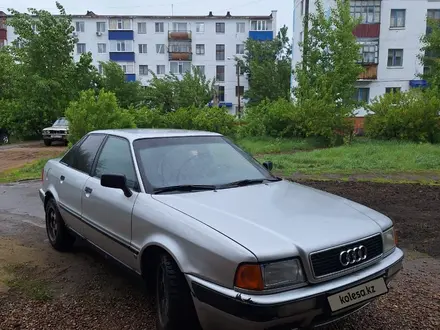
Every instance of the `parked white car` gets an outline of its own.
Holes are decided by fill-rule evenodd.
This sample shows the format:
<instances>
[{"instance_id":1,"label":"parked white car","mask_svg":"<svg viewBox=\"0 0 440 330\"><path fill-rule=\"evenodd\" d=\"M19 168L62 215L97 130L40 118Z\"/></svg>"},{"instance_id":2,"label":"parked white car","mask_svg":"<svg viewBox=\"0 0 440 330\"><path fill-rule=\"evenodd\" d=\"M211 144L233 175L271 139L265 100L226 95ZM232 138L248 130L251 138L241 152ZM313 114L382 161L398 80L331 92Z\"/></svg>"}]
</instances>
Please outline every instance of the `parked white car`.
<instances>
[{"instance_id":1,"label":"parked white car","mask_svg":"<svg viewBox=\"0 0 440 330\"><path fill-rule=\"evenodd\" d=\"M45 146L50 146L53 142L58 141L63 142L66 146L68 143L68 135L69 133L68 128L69 124L67 119L63 117L61 117L56 120L51 127L44 128L42 134Z\"/></svg>"}]
</instances>

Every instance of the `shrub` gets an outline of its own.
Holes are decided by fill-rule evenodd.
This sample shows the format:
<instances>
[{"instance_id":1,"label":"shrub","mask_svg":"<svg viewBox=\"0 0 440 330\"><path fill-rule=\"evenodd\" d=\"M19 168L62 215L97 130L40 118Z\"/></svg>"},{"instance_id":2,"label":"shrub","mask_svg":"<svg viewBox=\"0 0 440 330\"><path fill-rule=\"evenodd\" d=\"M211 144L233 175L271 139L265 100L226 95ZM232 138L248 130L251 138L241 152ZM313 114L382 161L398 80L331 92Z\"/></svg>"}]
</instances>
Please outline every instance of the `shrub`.
<instances>
[{"instance_id":1,"label":"shrub","mask_svg":"<svg viewBox=\"0 0 440 330\"><path fill-rule=\"evenodd\" d=\"M264 101L257 105L246 109L243 119L245 125L240 125L240 136L260 136L285 137L304 136L305 132L303 128L300 113L295 105L289 101L284 99L280 99L274 102Z\"/></svg>"},{"instance_id":2,"label":"shrub","mask_svg":"<svg viewBox=\"0 0 440 330\"><path fill-rule=\"evenodd\" d=\"M133 117L137 128L161 128L166 127L166 119L162 110L150 109L146 107L142 107L138 109L132 107L129 110Z\"/></svg>"},{"instance_id":3,"label":"shrub","mask_svg":"<svg viewBox=\"0 0 440 330\"><path fill-rule=\"evenodd\" d=\"M180 108L174 111L166 113L166 117L165 122L168 128L183 129L195 129L193 124L194 119L198 114L202 110L192 107L187 108Z\"/></svg>"},{"instance_id":4,"label":"shrub","mask_svg":"<svg viewBox=\"0 0 440 330\"><path fill-rule=\"evenodd\" d=\"M117 101L115 94L111 92L107 92L102 89L97 96L94 90L89 90L81 92L78 100L71 102L65 113L66 116L69 121L69 142L74 143L87 133L94 130L103 129L131 128L136 127L133 116L128 110L124 110L119 107Z\"/></svg>"},{"instance_id":5,"label":"shrub","mask_svg":"<svg viewBox=\"0 0 440 330\"><path fill-rule=\"evenodd\" d=\"M370 113L366 116L365 125L365 131L367 135L373 138L387 139L410 140L418 142L438 142L440 131L439 120L440 100L434 91L428 90L424 91L420 90L411 90L407 92L388 93L375 99L368 107Z\"/></svg>"}]
</instances>

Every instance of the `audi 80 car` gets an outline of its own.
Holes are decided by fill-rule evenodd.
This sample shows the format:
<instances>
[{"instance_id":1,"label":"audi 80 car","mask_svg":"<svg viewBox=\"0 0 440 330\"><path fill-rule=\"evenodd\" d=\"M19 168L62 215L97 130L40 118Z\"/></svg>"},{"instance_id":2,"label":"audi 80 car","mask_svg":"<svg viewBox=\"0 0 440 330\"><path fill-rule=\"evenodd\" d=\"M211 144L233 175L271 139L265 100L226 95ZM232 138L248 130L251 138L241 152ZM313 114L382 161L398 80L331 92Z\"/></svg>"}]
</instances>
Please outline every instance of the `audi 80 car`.
<instances>
[{"instance_id":1,"label":"audi 80 car","mask_svg":"<svg viewBox=\"0 0 440 330\"><path fill-rule=\"evenodd\" d=\"M50 146L54 142L62 142L67 146L68 144L69 124L68 120L64 117L60 117L55 121L51 127L44 128L42 132L43 141L46 146Z\"/></svg>"},{"instance_id":2,"label":"audi 80 car","mask_svg":"<svg viewBox=\"0 0 440 330\"><path fill-rule=\"evenodd\" d=\"M305 328L328 323L348 315L388 292L389 283L402 267L403 253L396 245L393 224L388 217L359 204L337 196L279 178L271 174L272 165L269 161L261 164L222 135L210 132L175 130L96 130L86 135L61 158L48 161L42 172L42 187L39 192L46 214L46 225L49 242L57 250L68 250L78 236L143 277L157 299L157 329L286 329Z\"/></svg>"}]
</instances>

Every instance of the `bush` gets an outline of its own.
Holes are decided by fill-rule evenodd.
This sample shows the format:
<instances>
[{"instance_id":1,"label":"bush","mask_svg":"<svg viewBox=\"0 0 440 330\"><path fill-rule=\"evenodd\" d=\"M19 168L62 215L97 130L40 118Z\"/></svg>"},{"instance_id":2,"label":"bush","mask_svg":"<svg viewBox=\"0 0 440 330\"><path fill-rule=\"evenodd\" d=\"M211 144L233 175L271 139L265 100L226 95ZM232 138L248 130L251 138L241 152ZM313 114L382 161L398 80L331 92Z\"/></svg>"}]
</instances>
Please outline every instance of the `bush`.
<instances>
[{"instance_id":1,"label":"bush","mask_svg":"<svg viewBox=\"0 0 440 330\"><path fill-rule=\"evenodd\" d=\"M118 105L115 94L111 92L107 92L102 89L96 97L95 90L89 90L81 92L78 101L72 101L66 110L65 115L69 121L69 142L74 143L87 133L94 130L103 129L132 128L136 127L134 118L130 111L121 109Z\"/></svg>"},{"instance_id":2,"label":"bush","mask_svg":"<svg viewBox=\"0 0 440 330\"><path fill-rule=\"evenodd\" d=\"M163 112L159 110L154 109L150 109L146 107L142 107L138 109L134 108L130 108L129 111L132 114L137 128L161 128L166 127L166 119Z\"/></svg>"},{"instance_id":3,"label":"bush","mask_svg":"<svg viewBox=\"0 0 440 330\"><path fill-rule=\"evenodd\" d=\"M257 105L246 109L243 120L246 123L240 127L240 136L259 136L282 137L301 137L305 136L305 132L302 126L302 121L300 118L300 113L295 105L289 101L284 99L280 99L274 102L264 101Z\"/></svg>"},{"instance_id":4,"label":"bush","mask_svg":"<svg viewBox=\"0 0 440 330\"><path fill-rule=\"evenodd\" d=\"M428 90L424 91L420 90L411 90L407 92L390 93L376 98L368 108L371 113L366 116L365 125L365 129L366 135L373 138L388 139L409 140L419 142L439 142L440 130L439 120L440 100L435 91Z\"/></svg>"}]
</instances>

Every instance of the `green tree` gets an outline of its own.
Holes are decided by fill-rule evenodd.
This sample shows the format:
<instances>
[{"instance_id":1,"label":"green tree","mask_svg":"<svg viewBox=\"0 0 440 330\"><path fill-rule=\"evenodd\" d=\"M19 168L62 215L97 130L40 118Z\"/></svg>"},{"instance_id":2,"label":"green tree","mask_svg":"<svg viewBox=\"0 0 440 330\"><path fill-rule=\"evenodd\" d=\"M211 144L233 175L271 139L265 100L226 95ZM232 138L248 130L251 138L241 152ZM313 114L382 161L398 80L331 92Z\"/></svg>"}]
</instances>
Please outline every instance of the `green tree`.
<instances>
[{"instance_id":1,"label":"green tree","mask_svg":"<svg viewBox=\"0 0 440 330\"><path fill-rule=\"evenodd\" d=\"M162 78L158 78L154 73L150 71L153 76L149 84L146 88L146 101L149 107L163 110L165 112L173 111L179 108L193 107L202 108L213 98L214 92L214 80L207 79L203 73L196 67L192 67L191 71L185 72L181 78L173 74L168 74Z\"/></svg>"},{"instance_id":2,"label":"green tree","mask_svg":"<svg viewBox=\"0 0 440 330\"><path fill-rule=\"evenodd\" d=\"M421 54L418 55L419 60L425 69L423 74L420 76L427 81L431 89L439 90L440 86L440 27L438 19L427 18L427 29L426 34L421 37Z\"/></svg>"},{"instance_id":3,"label":"green tree","mask_svg":"<svg viewBox=\"0 0 440 330\"><path fill-rule=\"evenodd\" d=\"M120 65L112 61L107 62L99 62L102 66L103 70L103 75L100 82L100 87L112 92L116 95L119 105L124 108L127 108L131 106L135 106L136 107L142 105L145 97L144 91L139 81L135 81L131 82L127 81L124 73Z\"/></svg>"},{"instance_id":4,"label":"green tree","mask_svg":"<svg viewBox=\"0 0 440 330\"><path fill-rule=\"evenodd\" d=\"M249 39L245 41L245 54L242 59L237 59L237 64L242 72L246 73L249 83L249 87L244 96L249 99L249 105L257 104L263 100L277 101L279 98L290 99L291 63L291 46L287 32L287 27L283 26L273 40L264 41L260 41Z\"/></svg>"},{"instance_id":5,"label":"green tree","mask_svg":"<svg viewBox=\"0 0 440 330\"><path fill-rule=\"evenodd\" d=\"M308 17L310 29L306 39L300 44L301 50L308 49L302 61L297 64L294 71L295 79L298 85L294 90L294 95L299 108L304 113L303 118L309 135L321 136L327 139L329 144L334 144L340 134L351 134L352 130L347 119L359 105L353 97L355 93L355 83L363 69L359 63L359 46L355 37L352 32L357 23L350 14L349 2L342 0L336 0L336 5L331 9L330 16L326 17L321 0L315 0L316 12Z\"/></svg>"},{"instance_id":6,"label":"green tree","mask_svg":"<svg viewBox=\"0 0 440 330\"><path fill-rule=\"evenodd\" d=\"M101 89L97 96L95 90L91 89L86 91L81 92L78 100L71 102L65 113L66 116L69 121L69 142L74 143L78 141L84 135L93 130L104 129L131 128L135 127L135 120L130 112L119 107L115 94Z\"/></svg>"},{"instance_id":7,"label":"green tree","mask_svg":"<svg viewBox=\"0 0 440 330\"><path fill-rule=\"evenodd\" d=\"M58 117L62 115L71 100L77 97L80 89L93 84L88 82L96 75L90 65L90 55L84 55L76 65L72 56L76 39L72 34L73 30L71 17L67 15L63 7L57 1L58 15L53 15L47 11L30 8L27 13L21 13L13 9L8 10L13 14L7 23L14 28L17 37L7 49L16 64L14 68L16 81L15 86L16 92L13 100L14 106L8 109L6 116L11 130L20 137L40 137L41 129L50 124Z\"/></svg>"}]
</instances>

